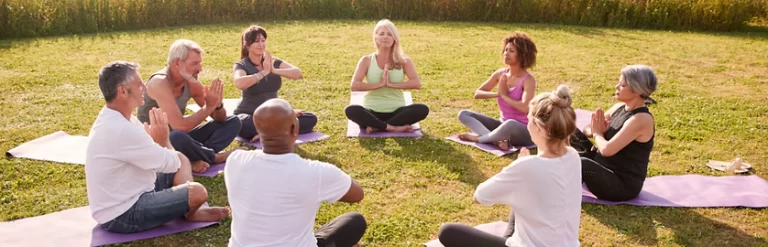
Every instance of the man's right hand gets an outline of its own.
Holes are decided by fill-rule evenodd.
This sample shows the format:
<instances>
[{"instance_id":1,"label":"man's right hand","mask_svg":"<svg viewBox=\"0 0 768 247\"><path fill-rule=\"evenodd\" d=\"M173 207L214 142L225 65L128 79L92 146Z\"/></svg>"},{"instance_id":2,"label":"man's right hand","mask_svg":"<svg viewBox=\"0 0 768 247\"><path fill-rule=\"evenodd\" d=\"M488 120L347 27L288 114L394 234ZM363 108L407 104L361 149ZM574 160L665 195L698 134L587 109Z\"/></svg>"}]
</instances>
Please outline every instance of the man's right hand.
<instances>
[{"instance_id":1,"label":"man's right hand","mask_svg":"<svg viewBox=\"0 0 768 247\"><path fill-rule=\"evenodd\" d=\"M205 96L206 107L214 109L222 104L223 96L223 85L220 80L221 79L217 78L212 81L210 86L206 89Z\"/></svg>"},{"instance_id":2,"label":"man's right hand","mask_svg":"<svg viewBox=\"0 0 768 247\"><path fill-rule=\"evenodd\" d=\"M168 120L167 116L165 112L158 108L154 108L149 111L150 124L144 123L144 128L146 132L150 135L154 142L164 146L169 142L169 133Z\"/></svg>"}]
</instances>

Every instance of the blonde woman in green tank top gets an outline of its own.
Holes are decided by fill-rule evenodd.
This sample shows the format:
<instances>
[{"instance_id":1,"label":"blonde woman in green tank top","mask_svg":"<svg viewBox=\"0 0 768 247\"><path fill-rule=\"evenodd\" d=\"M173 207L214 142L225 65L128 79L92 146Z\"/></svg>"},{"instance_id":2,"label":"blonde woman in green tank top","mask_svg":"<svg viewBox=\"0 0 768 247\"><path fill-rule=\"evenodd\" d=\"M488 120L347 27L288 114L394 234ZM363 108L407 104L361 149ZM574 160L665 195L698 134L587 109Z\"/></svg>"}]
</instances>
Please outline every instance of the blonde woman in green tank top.
<instances>
[{"instance_id":1,"label":"blonde woman in green tank top","mask_svg":"<svg viewBox=\"0 0 768 247\"><path fill-rule=\"evenodd\" d=\"M391 21L385 19L378 22L374 29L373 38L376 52L360 58L351 83L351 91L367 91L362 105L350 105L345 110L346 117L356 123L368 133L381 131L394 132L414 132L412 125L426 118L430 109L424 104L416 104L406 105L402 90L415 90L421 88L421 83L412 60L405 56L400 46L399 33Z\"/></svg>"}]
</instances>

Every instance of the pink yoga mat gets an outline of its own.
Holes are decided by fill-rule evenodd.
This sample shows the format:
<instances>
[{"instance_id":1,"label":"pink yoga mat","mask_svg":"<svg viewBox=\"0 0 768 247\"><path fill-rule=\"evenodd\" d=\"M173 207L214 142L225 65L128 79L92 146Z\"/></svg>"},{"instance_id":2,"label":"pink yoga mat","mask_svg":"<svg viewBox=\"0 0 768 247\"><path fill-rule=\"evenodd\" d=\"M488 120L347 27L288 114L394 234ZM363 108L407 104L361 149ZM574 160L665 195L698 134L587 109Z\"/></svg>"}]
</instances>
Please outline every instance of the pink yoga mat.
<instances>
[{"instance_id":1,"label":"pink yoga mat","mask_svg":"<svg viewBox=\"0 0 768 247\"><path fill-rule=\"evenodd\" d=\"M305 143L312 142L321 141L329 138L329 136L323 133L319 132L309 132L311 133L302 134L298 136L298 138L295 143L297 145ZM252 142L244 138L238 137L235 139L237 140L251 146L261 149L263 148L261 143L260 141Z\"/></svg>"},{"instance_id":2,"label":"pink yoga mat","mask_svg":"<svg viewBox=\"0 0 768 247\"><path fill-rule=\"evenodd\" d=\"M582 201L588 203L610 205L624 204L640 206L681 207L739 207L762 208L768 207L768 182L756 175L748 176L713 176L691 175L682 175L680 176L659 176L647 178L640 194L634 199L622 202L610 202L597 199L584 185Z\"/></svg>"},{"instance_id":3,"label":"pink yoga mat","mask_svg":"<svg viewBox=\"0 0 768 247\"><path fill-rule=\"evenodd\" d=\"M192 172L194 173L192 174L196 176L209 177L216 177L218 174L223 173L226 162L222 163L216 164L210 166L205 172L201 173Z\"/></svg>"},{"instance_id":4,"label":"pink yoga mat","mask_svg":"<svg viewBox=\"0 0 768 247\"><path fill-rule=\"evenodd\" d=\"M576 117L576 126L579 130L583 131L586 126L591 123L591 117L593 112L591 111L586 110L582 109L575 109Z\"/></svg>"},{"instance_id":5,"label":"pink yoga mat","mask_svg":"<svg viewBox=\"0 0 768 247\"><path fill-rule=\"evenodd\" d=\"M347 133L347 137L413 137L418 138L423 137L420 127L418 123L412 125L415 131L413 132L400 133L388 132L377 132L369 134L363 129L355 123L348 119ZM350 105L363 105L363 99L367 92L352 92L351 96ZM405 105L408 105L412 104L412 94L409 92L403 92L405 100Z\"/></svg>"},{"instance_id":6,"label":"pink yoga mat","mask_svg":"<svg viewBox=\"0 0 768 247\"><path fill-rule=\"evenodd\" d=\"M89 139L87 136L72 136L62 131L58 131L23 144L6 152L6 155L15 157L49 161L73 164L79 164L83 165L85 162L85 155Z\"/></svg>"},{"instance_id":7,"label":"pink yoga mat","mask_svg":"<svg viewBox=\"0 0 768 247\"><path fill-rule=\"evenodd\" d=\"M509 154L516 152L524 147L522 146L514 146L505 151L500 149L496 145L483 143L472 142L464 141L459 139L459 135L454 135L444 138L446 139L457 142L464 145L471 146L490 153L500 157ZM531 149L536 147L536 145L531 145L529 146L525 146L525 148Z\"/></svg>"},{"instance_id":8,"label":"pink yoga mat","mask_svg":"<svg viewBox=\"0 0 768 247\"><path fill-rule=\"evenodd\" d=\"M507 222L497 221L498 222L487 223L475 226L475 228L484 232L489 233L496 236L503 236L507 228L508 224ZM445 247L438 241L440 240L436 239L423 244L423 245L427 247Z\"/></svg>"},{"instance_id":9,"label":"pink yoga mat","mask_svg":"<svg viewBox=\"0 0 768 247\"><path fill-rule=\"evenodd\" d=\"M162 226L143 232L131 234L121 234L106 232L100 228L90 214L90 210L87 206L62 211L40 216L7 222L0 222L1 245L6 247L17 246L95 246L122 243L151 238L188 231L213 225L219 222L189 222L182 219L177 219Z\"/></svg>"}]
</instances>

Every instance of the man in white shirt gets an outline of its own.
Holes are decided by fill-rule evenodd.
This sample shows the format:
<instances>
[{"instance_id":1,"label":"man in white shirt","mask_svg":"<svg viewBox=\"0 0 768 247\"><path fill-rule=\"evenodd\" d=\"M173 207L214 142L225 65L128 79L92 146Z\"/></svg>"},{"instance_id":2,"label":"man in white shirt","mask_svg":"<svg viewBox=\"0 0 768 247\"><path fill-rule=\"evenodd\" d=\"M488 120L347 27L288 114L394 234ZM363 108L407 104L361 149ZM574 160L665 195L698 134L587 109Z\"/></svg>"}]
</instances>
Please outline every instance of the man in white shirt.
<instances>
[{"instance_id":1,"label":"man in white shirt","mask_svg":"<svg viewBox=\"0 0 768 247\"><path fill-rule=\"evenodd\" d=\"M138 64L122 61L114 61L102 67L99 73L99 85L106 102L96 119L90 131L85 166L88 197L92 216L104 230L120 233L135 233L159 226L184 215L188 221L218 221L229 215L229 209L221 207L200 207L207 199L207 191L201 184L193 182L189 160L183 155L175 151L169 141L169 132L166 114L157 108L150 111L150 123L142 125L132 113L143 101L144 84L138 72Z\"/></svg>"},{"instance_id":2,"label":"man in white shirt","mask_svg":"<svg viewBox=\"0 0 768 247\"><path fill-rule=\"evenodd\" d=\"M233 152L228 158L224 174L232 216L231 237L229 243L229 247L299 247L322 246L349 247L356 246L365 232L367 224L363 216L356 212L342 215L322 226L313 234L314 221L318 210L322 202L359 202L365 196L361 186L348 175L335 166L324 162L305 159L294 153L294 143L298 137L299 123L291 106L287 101L280 99L270 99L258 107L253 114L253 120L263 146L263 150L244 151L240 150Z\"/></svg>"}]
</instances>

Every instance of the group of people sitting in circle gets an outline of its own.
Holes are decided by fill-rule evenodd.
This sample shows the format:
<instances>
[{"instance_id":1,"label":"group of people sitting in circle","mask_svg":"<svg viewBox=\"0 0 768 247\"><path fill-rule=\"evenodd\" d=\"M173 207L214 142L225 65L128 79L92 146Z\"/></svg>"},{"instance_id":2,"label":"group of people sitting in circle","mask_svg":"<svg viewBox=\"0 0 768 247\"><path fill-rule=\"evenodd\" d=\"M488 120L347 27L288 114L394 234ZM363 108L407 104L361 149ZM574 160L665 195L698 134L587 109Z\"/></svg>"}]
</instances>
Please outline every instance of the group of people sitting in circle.
<instances>
[{"instance_id":1,"label":"group of people sitting in circle","mask_svg":"<svg viewBox=\"0 0 768 247\"><path fill-rule=\"evenodd\" d=\"M202 69L203 49L191 40L178 40L171 45L166 67L150 76L145 85L138 72L139 66L131 62L115 61L103 66L98 74L99 86L106 102L92 125L85 164L88 197L92 216L104 230L119 233L134 233L157 227L179 217L192 221L217 221L232 216L230 246L357 246L367 227L366 219L357 211L341 215L314 231L314 222L321 202L360 202L364 197L362 186L334 164L302 158L293 151L299 134L311 132L319 119L311 112L292 108L290 103L277 97L283 78L299 80L304 76L298 67L273 56L266 48L267 34L263 27L251 26L242 33L240 60L234 63L234 86L242 91L242 100L230 117L223 107L223 84L216 78L206 87L197 78ZM474 99L496 99L501 114L499 119L468 110L459 111L457 119L472 132L460 135L462 140L494 144L501 149L536 144L536 156L523 148L516 160L476 188L474 201L483 205L502 204L512 207L508 230L502 238L459 224L443 224L437 237L444 246L578 246L582 183L601 200L620 201L635 198L642 188L654 139L654 120L644 102L656 89L657 79L652 69L644 65L625 66L621 71L614 97L619 102L607 111L596 109L591 118L591 124L581 130L576 128L576 116L568 88L562 85L552 92L536 94L536 78L527 71L536 64L537 47L526 33L516 32L502 40L504 68L495 71L475 92ZM403 53L398 32L393 23L385 19L375 25L373 36L376 51L359 59L351 84L351 91L367 91L362 105L351 105L345 108L346 117L368 131L414 132L411 125L427 118L430 109L424 104L405 104L403 90L421 89L421 83L412 60ZM193 180L193 172L204 172L210 165L226 162L224 176L229 207L208 206L206 188ZM239 148L223 151L237 136L262 143L263 149L250 151ZM201 108L198 112L185 116L185 109L190 98ZM137 116L131 114L138 107Z\"/></svg>"}]
</instances>

